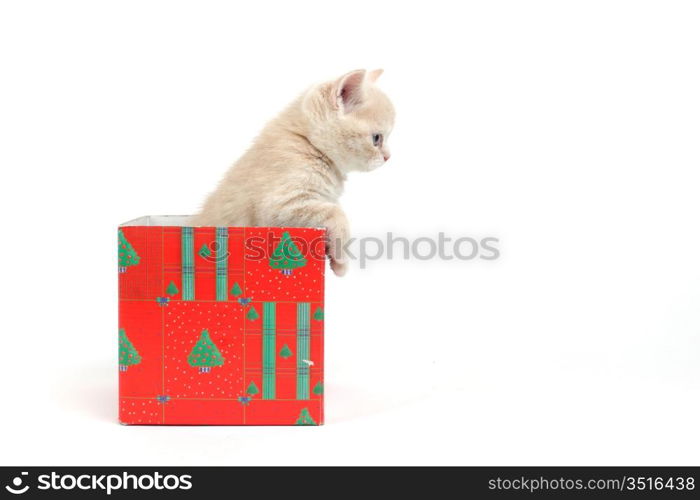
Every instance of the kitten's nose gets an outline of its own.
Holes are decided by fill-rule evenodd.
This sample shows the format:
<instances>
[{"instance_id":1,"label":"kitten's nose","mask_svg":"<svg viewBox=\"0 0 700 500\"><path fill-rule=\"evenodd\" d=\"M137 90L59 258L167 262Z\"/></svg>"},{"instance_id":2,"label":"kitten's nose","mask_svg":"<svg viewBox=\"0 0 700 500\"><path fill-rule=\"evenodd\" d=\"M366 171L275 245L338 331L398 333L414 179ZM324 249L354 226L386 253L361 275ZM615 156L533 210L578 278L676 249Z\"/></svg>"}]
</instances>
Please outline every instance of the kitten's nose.
<instances>
[{"instance_id":1,"label":"kitten's nose","mask_svg":"<svg viewBox=\"0 0 700 500\"><path fill-rule=\"evenodd\" d=\"M389 160L390 156L391 156L390 153L385 153L383 156L385 162Z\"/></svg>"}]
</instances>

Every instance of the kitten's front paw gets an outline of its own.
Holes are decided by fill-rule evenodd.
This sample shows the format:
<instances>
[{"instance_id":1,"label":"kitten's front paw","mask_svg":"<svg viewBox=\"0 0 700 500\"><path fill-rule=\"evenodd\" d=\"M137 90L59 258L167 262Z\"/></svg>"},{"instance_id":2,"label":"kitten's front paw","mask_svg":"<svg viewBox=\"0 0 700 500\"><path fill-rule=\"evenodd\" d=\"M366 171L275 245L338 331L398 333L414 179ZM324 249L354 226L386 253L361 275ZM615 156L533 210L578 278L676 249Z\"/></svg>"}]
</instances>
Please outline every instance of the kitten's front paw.
<instances>
[{"instance_id":1,"label":"kitten's front paw","mask_svg":"<svg viewBox=\"0 0 700 500\"><path fill-rule=\"evenodd\" d=\"M348 265L346 261L340 261L332 259L330 263L331 268L336 276L341 277L346 274L348 269Z\"/></svg>"}]
</instances>

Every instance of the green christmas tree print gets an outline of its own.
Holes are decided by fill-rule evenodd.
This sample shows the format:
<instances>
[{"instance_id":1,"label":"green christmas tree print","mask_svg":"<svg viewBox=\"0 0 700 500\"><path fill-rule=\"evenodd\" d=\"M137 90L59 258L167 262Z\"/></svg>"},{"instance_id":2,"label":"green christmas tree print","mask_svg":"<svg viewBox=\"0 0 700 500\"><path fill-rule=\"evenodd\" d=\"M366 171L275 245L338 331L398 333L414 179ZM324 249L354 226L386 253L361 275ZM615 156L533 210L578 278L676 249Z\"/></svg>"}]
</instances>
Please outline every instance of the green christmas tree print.
<instances>
[{"instance_id":1,"label":"green christmas tree print","mask_svg":"<svg viewBox=\"0 0 700 500\"><path fill-rule=\"evenodd\" d=\"M242 290L238 282L235 282L232 288L230 293L235 297L242 295Z\"/></svg>"},{"instance_id":2,"label":"green christmas tree print","mask_svg":"<svg viewBox=\"0 0 700 500\"><path fill-rule=\"evenodd\" d=\"M280 352L280 356L285 359L286 359L292 356L293 354L287 344L284 344Z\"/></svg>"},{"instance_id":3,"label":"green christmas tree print","mask_svg":"<svg viewBox=\"0 0 700 500\"><path fill-rule=\"evenodd\" d=\"M313 316L314 320L320 321L324 319L324 314L323 310L320 306L316 308L316 309Z\"/></svg>"},{"instance_id":4,"label":"green christmas tree print","mask_svg":"<svg viewBox=\"0 0 700 500\"><path fill-rule=\"evenodd\" d=\"M127 267L136 265L139 263L140 259L133 246L129 243L121 229L118 232L118 258L119 272L122 273L126 272Z\"/></svg>"},{"instance_id":5,"label":"green christmas tree print","mask_svg":"<svg viewBox=\"0 0 700 500\"><path fill-rule=\"evenodd\" d=\"M171 296L177 295L179 292L179 290L174 282L175 281L171 281L166 289L166 293Z\"/></svg>"},{"instance_id":6,"label":"green christmas tree print","mask_svg":"<svg viewBox=\"0 0 700 500\"><path fill-rule=\"evenodd\" d=\"M284 232L280 242L274 251L268 263L272 268L281 270L283 274L287 275L291 274L294 269L302 267L306 265L307 261L303 256L292 239L288 232Z\"/></svg>"},{"instance_id":7,"label":"green christmas tree print","mask_svg":"<svg viewBox=\"0 0 700 500\"><path fill-rule=\"evenodd\" d=\"M127 371L129 366L138 364L141 362L142 358L126 335L125 331L122 327L119 331L119 367L120 371Z\"/></svg>"},{"instance_id":8,"label":"green christmas tree print","mask_svg":"<svg viewBox=\"0 0 700 500\"><path fill-rule=\"evenodd\" d=\"M205 243L200 249L198 253L202 258L206 259L210 257L211 255L211 251L208 246Z\"/></svg>"},{"instance_id":9,"label":"green christmas tree print","mask_svg":"<svg viewBox=\"0 0 700 500\"><path fill-rule=\"evenodd\" d=\"M324 390L322 382L319 381L313 388L312 391L312 393L319 396L323 394Z\"/></svg>"},{"instance_id":10,"label":"green christmas tree print","mask_svg":"<svg viewBox=\"0 0 700 500\"><path fill-rule=\"evenodd\" d=\"M223 365L225 360L222 356L219 350L210 338L208 330L204 329L202 332L199 339L193 348L188 358L188 363L193 367L198 367L200 373L209 373L212 367Z\"/></svg>"},{"instance_id":11,"label":"green christmas tree print","mask_svg":"<svg viewBox=\"0 0 700 500\"><path fill-rule=\"evenodd\" d=\"M251 381L246 391L246 393L250 396L254 396L258 394L260 392L257 386L254 381Z\"/></svg>"},{"instance_id":12,"label":"green christmas tree print","mask_svg":"<svg viewBox=\"0 0 700 500\"><path fill-rule=\"evenodd\" d=\"M317 425L316 423L311 416L307 408L303 408L305 409L302 409L300 414L296 422L295 421L295 425Z\"/></svg>"},{"instance_id":13,"label":"green christmas tree print","mask_svg":"<svg viewBox=\"0 0 700 500\"><path fill-rule=\"evenodd\" d=\"M254 306L251 306L246 315L246 316L249 320L254 321L258 319L259 315L257 311Z\"/></svg>"}]
</instances>

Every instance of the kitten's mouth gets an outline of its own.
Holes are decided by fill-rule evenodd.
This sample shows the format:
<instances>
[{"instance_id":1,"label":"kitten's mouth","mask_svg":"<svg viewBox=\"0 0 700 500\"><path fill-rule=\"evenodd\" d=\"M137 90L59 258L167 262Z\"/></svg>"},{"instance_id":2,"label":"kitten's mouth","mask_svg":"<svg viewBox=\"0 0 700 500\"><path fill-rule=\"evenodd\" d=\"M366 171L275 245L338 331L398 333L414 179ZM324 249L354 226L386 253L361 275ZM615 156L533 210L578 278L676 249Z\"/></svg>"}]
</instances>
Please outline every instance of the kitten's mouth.
<instances>
[{"instance_id":1,"label":"kitten's mouth","mask_svg":"<svg viewBox=\"0 0 700 500\"><path fill-rule=\"evenodd\" d=\"M369 163L367 167L367 171L372 171L377 169L382 166L387 162L384 161L374 161Z\"/></svg>"}]
</instances>

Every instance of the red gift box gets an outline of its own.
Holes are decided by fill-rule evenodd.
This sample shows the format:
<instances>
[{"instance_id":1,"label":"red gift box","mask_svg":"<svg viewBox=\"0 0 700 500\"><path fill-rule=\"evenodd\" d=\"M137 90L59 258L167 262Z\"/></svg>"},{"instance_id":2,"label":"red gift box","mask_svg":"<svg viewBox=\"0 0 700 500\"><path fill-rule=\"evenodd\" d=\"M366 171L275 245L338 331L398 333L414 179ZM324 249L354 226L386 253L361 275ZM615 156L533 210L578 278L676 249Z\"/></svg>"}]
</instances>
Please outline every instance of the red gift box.
<instances>
[{"instance_id":1,"label":"red gift box","mask_svg":"<svg viewBox=\"0 0 700 500\"><path fill-rule=\"evenodd\" d=\"M124 424L185 425L318 425L323 423L323 355L325 230L312 228L277 228L187 227L187 217L151 216L122 224L119 229L119 421Z\"/></svg>"}]
</instances>

